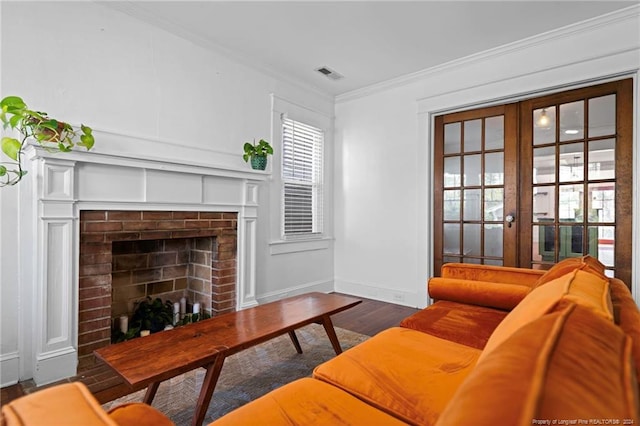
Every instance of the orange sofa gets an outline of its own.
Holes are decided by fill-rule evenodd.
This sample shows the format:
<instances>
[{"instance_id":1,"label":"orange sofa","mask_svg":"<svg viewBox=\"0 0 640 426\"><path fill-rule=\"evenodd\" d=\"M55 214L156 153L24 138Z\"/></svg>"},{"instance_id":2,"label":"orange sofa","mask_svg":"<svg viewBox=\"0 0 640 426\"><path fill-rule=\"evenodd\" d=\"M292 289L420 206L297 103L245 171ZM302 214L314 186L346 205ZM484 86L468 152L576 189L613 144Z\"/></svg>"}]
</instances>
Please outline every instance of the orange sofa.
<instances>
[{"instance_id":1,"label":"orange sofa","mask_svg":"<svg viewBox=\"0 0 640 426\"><path fill-rule=\"evenodd\" d=\"M384 331L316 368L312 377L285 385L213 422L211 426L250 425L307 425L311 424L344 425L402 424L447 426L460 425L610 424L614 425L637 424L640 420L638 393L640 357L640 313L626 285L619 280L605 277L603 265L593 258L587 256L563 260L548 271L463 264L445 264L441 276L429 280L429 293L436 303L404 320L401 325Z\"/></svg>"},{"instance_id":2,"label":"orange sofa","mask_svg":"<svg viewBox=\"0 0 640 426\"><path fill-rule=\"evenodd\" d=\"M640 313L626 285L619 280L604 276L604 267L596 259L587 256L564 260L545 272L529 269L461 264L444 264L441 277L429 279L429 292L435 303L404 320L399 326L384 331L316 368L312 378L301 379L277 389L213 422L210 426L245 425L396 425L527 425L544 424L631 425L640 422L638 383L640 375ZM118 408L106 414L89 394L62 404L54 415L69 415L68 407L73 406L74 416L84 410L96 420L63 424L136 425L172 423L152 408L139 403ZM2 407L7 426L50 424L53 417L43 415L48 406L44 390L17 400ZM29 398L38 399L44 404L37 412Z\"/></svg>"}]
</instances>

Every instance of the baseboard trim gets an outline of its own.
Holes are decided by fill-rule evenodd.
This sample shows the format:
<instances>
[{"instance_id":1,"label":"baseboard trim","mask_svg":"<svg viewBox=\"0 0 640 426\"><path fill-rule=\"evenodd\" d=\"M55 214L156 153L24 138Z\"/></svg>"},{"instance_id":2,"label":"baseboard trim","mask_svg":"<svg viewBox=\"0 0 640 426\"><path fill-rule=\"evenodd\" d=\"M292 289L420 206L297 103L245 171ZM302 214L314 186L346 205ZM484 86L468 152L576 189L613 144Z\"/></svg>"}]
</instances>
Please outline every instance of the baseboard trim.
<instances>
[{"instance_id":1,"label":"baseboard trim","mask_svg":"<svg viewBox=\"0 0 640 426\"><path fill-rule=\"evenodd\" d=\"M416 293L393 289L391 285L387 288L378 287L370 284L360 283L337 278L335 280L335 291L337 292L380 301L409 307L416 308L423 308L419 295Z\"/></svg>"},{"instance_id":2,"label":"baseboard trim","mask_svg":"<svg viewBox=\"0 0 640 426\"><path fill-rule=\"evenodd\" d=\"M311 292L316 292L329 293L334 291L334 284L333 280L324 280L320 281L311 282L296 286L291 287L276 291L270 292L257 296L258 303L265 303L283 299L283 298Z\"/></svg>"},{"instance_id":3,"label":"baseboard trim","mask_svg":"<svg viewBox=\"0 0 640 426\"><path fill-rule=\"evenodd\" d=\"M4 387L13 385L19 383L19 371L20 357L18 352L13 352L9 353L0 355L0 387Z\"/></svg>"}]
</instances>

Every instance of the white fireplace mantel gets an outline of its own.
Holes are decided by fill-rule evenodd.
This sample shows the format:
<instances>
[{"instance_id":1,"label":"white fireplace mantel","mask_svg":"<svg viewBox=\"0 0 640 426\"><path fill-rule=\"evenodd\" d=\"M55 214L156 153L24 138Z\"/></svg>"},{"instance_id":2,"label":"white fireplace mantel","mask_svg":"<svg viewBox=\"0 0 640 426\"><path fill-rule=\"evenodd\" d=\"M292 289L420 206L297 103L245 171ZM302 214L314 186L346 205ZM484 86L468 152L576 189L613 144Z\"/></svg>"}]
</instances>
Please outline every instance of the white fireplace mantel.
<instances>
[{"instance_id":1,"label":"white fireplace mantel","mask_svg":"<svg viewBox=\"0 0 640 426\"><path fill-rule=\"evenodd\" d=\"M28 172L21 190L22 221L20 225L21 245L21 272L28 289L23 292L29 301L20 325L34 338L23 346L24 354L32 354L34 380L39 386L77 374L78 321L79 215L81 210L153 210L233 212L238 213L236 305L239 310L256 304L256 236L259 183L269 178L269 173L228 165L209 166L200 163L212 153L205 151L198 161L197 150L192 149L183 159L129 155L119 152L86 152L78 150L63 154L54 154L31 144L26 153Z\"/></svg>"}]
</instances>

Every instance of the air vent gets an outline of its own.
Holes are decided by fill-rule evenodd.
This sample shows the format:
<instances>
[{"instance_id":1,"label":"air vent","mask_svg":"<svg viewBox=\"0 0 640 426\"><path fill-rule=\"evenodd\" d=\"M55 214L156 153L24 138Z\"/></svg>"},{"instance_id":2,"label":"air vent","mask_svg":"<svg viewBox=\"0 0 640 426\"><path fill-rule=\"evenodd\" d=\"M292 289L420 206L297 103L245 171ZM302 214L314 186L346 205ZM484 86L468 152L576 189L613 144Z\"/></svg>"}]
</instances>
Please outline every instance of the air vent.
<instances>
[{"instance_id":1,"label":"air vent","mask_svg":"<svg viewBox=\"0 0 640 426\"><path fill-rule=\"evenodd\" d=\"M343 75L342 75L331 69L327 67L321 67L316 69L316 71L322 74L328 78L332 80L338 80L343 78Z\"/></svg>"}]
</instances>

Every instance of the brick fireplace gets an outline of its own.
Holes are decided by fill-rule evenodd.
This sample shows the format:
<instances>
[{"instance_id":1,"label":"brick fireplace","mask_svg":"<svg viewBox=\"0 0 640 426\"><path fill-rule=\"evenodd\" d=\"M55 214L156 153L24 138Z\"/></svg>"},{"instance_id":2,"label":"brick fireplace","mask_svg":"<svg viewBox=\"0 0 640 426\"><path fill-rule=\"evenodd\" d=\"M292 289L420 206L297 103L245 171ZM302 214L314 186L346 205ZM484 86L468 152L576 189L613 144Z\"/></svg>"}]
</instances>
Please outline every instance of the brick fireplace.
<instances>
[{"instance_id":1,"label":"brick fireplace","mask_svg":"<svg viewBox=\"0 0 640 426\"><path fill-rule=\"evenodd\" d=\"M207 313L214 315L234 310L236 293L237 212L213 212L88 210L80 212L78 359L78 372L94 365L93 350L110 344L111 331L120 315L131 315L136 302L148 296L176 302L185 296L190 303L198 302Z\"/></svg>"},{"instance_id":2,"label":"brick fireplace","mask_svg":"<svg viewBox=\"0 0 640 426\"><path fill-rule=\"evenodd\" d=\"M160 295L163 300L182 294L192 303L198 301L202 310L213 313L256 306L256 254L260 184L268 179L268 172L253 171L244 164L240 156L144 140L117 134L101 133L100 152L73 151L62 158L32 145L27 150L29 174L21 184L20 197L24 200L20 223L21 252L29 262L20 266L25 304L19 333L30 336L17 356L24 365L20 374L42 385L75 375L91 361L93 349L109 344L113 318L147 295ZM158 261L174 259L162 267ZM112 294L121 297L112 304ZM124 270L128 262L134 268Z\"/></svg>"}]
</instances>

